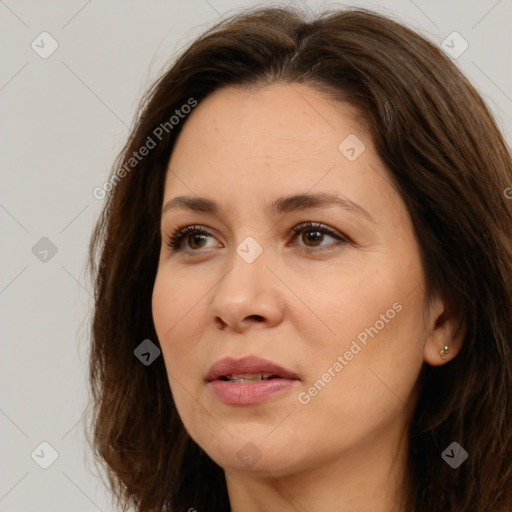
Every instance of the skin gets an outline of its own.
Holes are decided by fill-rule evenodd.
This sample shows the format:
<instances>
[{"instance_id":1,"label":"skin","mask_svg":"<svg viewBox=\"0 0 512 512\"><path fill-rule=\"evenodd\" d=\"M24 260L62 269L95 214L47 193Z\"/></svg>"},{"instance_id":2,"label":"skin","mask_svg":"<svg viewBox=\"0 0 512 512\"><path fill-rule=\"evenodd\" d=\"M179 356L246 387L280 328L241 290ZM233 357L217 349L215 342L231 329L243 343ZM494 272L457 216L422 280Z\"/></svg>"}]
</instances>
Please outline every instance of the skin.
<instances>
[{"instance_id":1,"label":"skin","mask_svg":"<svg viewBox=\"0 0 512 512\"><path fill-rule=\"evenodd\" d=\"M367 131L351 105L337 102L307 85L276 83L261 88L226 87L211 94L194 109L184 124L169 163L163 204L178 195L202 196L220 202L219 215L172 208L161 216L162 245L152 304L154 321L178 412L191 437L225 470L232 512L273 510L292 511L396 512L404 492L407 430L418 392L418 376L423 364L439 365L448 362L460 349L463 335L441 297L427 301L418 247L408 212L377 155ZM300 375L292 390L255 405L227 405L218 400L204 380L211 365L223 357L255 355L271 360ZM283 194L336 192L359 204L374 220L338 206L332 206L268 215L263 206ZM362 348L306 405L297 400L350 348L357 335L377 322L396 302L402 307ZM205 237L185 236L181 251L171 252L165 241L180 225L200 225L211 234ZM343 245L326 233L309 240L315 229L296 234L291 229L307 220L321 224L351 239ZM235 250L248 235L255 239L264 251L253 263L247 263ZM351 133L365 143L365 150L352 162L337 147ZM260 459L250 468L236 454L249 442ZM445 360L438 354L445 344L450 348Z\"/></svg>"}]
</instances>

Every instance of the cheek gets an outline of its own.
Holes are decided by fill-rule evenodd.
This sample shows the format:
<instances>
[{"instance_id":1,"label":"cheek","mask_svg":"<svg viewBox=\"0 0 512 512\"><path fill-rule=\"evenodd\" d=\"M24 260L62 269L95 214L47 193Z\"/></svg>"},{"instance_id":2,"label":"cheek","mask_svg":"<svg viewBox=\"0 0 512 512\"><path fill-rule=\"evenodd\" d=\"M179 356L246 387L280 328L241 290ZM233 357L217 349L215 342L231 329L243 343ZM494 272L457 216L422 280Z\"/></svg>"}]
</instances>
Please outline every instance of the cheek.
<instances>
[{"instance_id":1,"label":"cheek","mask_svg":"<svg viewBox=\"0 0 512 512\"><path fill-rule=\"evenodd\" d=\"M328 445L335 438L342 444L350 444L377 434L383 428L403 419L405 410L414 406L409 401L422 366L421 333L414 321L417 311L410 300L393 301L393 293L386 298L382 296L379 302L375 296L371 301L345 301L339 308L338 337L332 346L324 345L324 350L311 354L315 367L310 374L304 392L300 397L303 417L312 431L323 429L327 440L320 445ZM380 319L380 315L385 313L388 323Z\"/></svg>"},{"instance_id":2,"label":"cheek","mask_svg":"<svg viewBox=\"0 0 512 512\"><path fill-rule=\"evenodd\" d=\"M199 301L201 295L190 292L190 287L182 286L177 282L175 273L170 287L170 281L164 272L159 271L156 278L152 297L152 305L153 319L156 331L161 348L170 388L176 407L181 418L185 421L194 411L194 404L190 399L189 393L196 394L196 388L197 382L193 380L193 375L197 375L197 359L196 346L201 337L199 333L200 328L197 318L198 310L203 306Z\"/></svg>"},{"instance_id":3,"label":"cheek","mask_svg":"<svg viewBox=\"0 0 512 512\"><path fill-rule=\"evenodd\" d=\"M156 278L153 290L152 299L152 308L153 320L159 340L163 347L166 343L167 333L177 321L176 308L177 300L175 288L168 285L168 282L159 270Z\"/></svg>"},{"instance_id":4,"label":"cheek","mask_svg":"<svg viewBox=\"0 0 512 512\"><path fill-rule=\"evenodd\" d=\"M180 286L176 279L170 280L165 272L159 271L156 278L152 298L152 304L153 320L164 358L168 373L174 374L181 368L190 346L188 338L192 337L193 324L190 320L192 314L190 302L192 298L189 288Z\"/></svg>"},{"instance_id":5,"label":"cheek","mask_svg":"<svg viewBox=\"0 0 512 512\"><path fill-rule=\"evenodd\" d=\"M424 287L420 286L411 293L414 288L410 283L418 283L421 276L419 269L408 268L406 273L394 270L391 264L386 272L375 267L373 271L344 273L340 278L324 283L322 295L318 295L314 306L324 324L329 328L329 335L317 338L316 346L306 348L315 366L309 374L310 383L318 382L325 400L337 403L345 390L351 395L344 399L346 405L350 404L357 410L359 404L372 402L378 409L382 391L392 400L396 400L393 393L406 397L414 385L422 365L425 328L421 319L424 305L421 299ZM324 390L322 381L329 381Z\"/></svg>"},{"instance_id":6,"label":"cheek","mask_svg":"<svg viewBox=\"0 0 512 512\"><path fill-rule=\"evenodd\" d=\"M311 308L329 331L329 335L325 337L325 343L335 350L342 350L360 333L364 333L366 328L373 326L386 311L391 309L388 316L394 315L393 304L400 295L398 291L394 294L393 290L397 288L397 283L389 276L377 270L352 266L329 273L326 279L317 280L317 294L309 293ZM320 291L318 293L318 282L321 282Z\"/></svg>"}]
</instances>

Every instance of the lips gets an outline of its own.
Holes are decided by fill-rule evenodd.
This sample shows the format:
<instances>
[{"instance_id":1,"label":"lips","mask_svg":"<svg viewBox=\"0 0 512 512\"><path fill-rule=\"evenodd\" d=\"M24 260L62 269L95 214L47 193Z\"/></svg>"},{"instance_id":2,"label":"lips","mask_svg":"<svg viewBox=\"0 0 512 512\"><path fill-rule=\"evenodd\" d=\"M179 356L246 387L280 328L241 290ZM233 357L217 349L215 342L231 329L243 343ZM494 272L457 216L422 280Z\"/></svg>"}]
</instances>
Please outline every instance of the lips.
<instances>
[{"instance_id":1,"label":"lips","mask_svg":"<svg viewBox=\"0 0 512 512\"><path fill-rule=\"evenodd\" d=\"M211 367L206 377L207 382L218 380L236 382L249 382L276 379L300 380L297 374L270 361L254 356L247 356L240 359L236 359L230 357L219 360Z\"/></svg>"},{"instance_id":2,"label":"lips","mask_svg":"<svg viewBox=\"0 0 512 512\"><path fill-rule=\"evenodd\" d=\"M300 380L297 374L270 361L254 356L247 356L241 359L227 358L221 359L211 367L206 378L206 384L216 398L228 406L255 406L271 399L278 399L279 396L286 400L286 393L299 385Z\"/></svg>"}]
</instances>

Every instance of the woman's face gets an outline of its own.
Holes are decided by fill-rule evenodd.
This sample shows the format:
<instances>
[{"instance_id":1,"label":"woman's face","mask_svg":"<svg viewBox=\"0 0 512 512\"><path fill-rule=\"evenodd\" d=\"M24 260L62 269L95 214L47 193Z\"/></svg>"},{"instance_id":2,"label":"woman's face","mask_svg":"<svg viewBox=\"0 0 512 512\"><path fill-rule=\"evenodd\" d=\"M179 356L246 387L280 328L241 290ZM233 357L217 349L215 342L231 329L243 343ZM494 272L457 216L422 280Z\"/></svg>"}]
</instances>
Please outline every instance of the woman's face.
<instances>
[{"instance_id":1,"label":"woman's face","mask_svg":"<svg viewBox=\"0 0 512 512\"><path fill-rule=\"evenodd\" d=\"M161 225L162 245L152 304L154 321L176 406L189 435L224 469L271 472L275 477L345 459L361 465L376 459L405 440L403 429L414 406L417 378L424 360L436 365L435 322L443 307L427 309L419 254L409 215L377 156L367 131L356 122L355 111L304 85L279 83L257 89L227 87L212 94L199 104L186 120L169 163L163 205L182 195L190 199L163 210ZM184 225L201 229L187 233L172 249L166 241ZM250 365L236 360L250 356L265 359L287 371L279 370L265 363ZM234 366L220 366L217 377L209 375L212 364L229 357ZM280 376L261 382L262 374Z\"/></svg>"}]
</instances>

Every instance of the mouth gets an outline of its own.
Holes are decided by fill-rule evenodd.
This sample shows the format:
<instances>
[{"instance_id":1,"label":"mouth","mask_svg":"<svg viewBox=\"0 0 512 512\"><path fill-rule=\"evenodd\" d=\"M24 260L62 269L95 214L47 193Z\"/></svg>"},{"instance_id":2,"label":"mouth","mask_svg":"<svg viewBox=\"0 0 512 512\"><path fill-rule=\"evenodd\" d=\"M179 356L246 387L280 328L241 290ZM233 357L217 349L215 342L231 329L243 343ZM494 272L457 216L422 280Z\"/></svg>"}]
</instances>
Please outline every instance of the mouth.
<instances>
[{"instance_id":1,"label":"mouth","mask_svg":"<svg viewBox=\"0 0 512 512\"><path fill-rule=\"evenodd\" d=\"M271 361L255 356L246 356L239 359L228 357L221 359L212 365L206 377L207 382L216 380L220 380L241 383L247 381L257 381L275 379L279 379L300 380L298 375L292 371L281 366Z\"/></svg>"},{"instance_id":2,"label":"mouth","mask_svg":"<svg viewBox=\"0 0 512 512\"><path fill-rule=\"evenodd\" d=\"M218 380L239 384L265 381L273 379L280 379L281 377L276 375L261 373L256 373L252 374L234 374L225 376L221 376Z\"/></svg>"},{"instance_id":3,"label":"mouth","mask_svg":"<svg viewBox=\"0 0 512 512\"><path fill-rule=\"evenodd\" d=\"M225 358L215 363L211 368L205 380L216 397L227 405L252 405L260 403L288 390L301 380L297 374L270 361L253 356L248 356L241 359Z\"/></svg>"}]
</instances>

